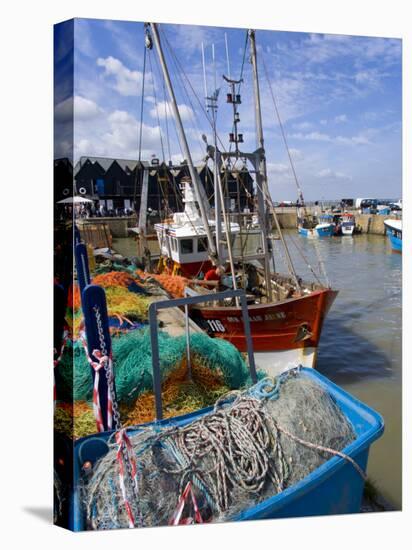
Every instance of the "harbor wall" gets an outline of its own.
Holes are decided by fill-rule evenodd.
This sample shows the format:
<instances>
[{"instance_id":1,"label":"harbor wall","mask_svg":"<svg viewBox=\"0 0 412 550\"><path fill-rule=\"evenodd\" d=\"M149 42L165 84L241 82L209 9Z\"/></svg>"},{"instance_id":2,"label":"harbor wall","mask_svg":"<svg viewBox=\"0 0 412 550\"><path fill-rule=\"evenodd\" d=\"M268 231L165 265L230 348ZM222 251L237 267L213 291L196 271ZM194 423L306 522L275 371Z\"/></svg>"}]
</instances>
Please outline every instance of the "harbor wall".
<instances>
[{"instance_id":1,"label":"harbor wall","mask_svg":"<svg viewBox=\"0 0 412 550\"><path fill-rule=\"evenodd\" d=\"M382 215L360 214L356 211L351 212L355 215L356 225L360 228L362 233L366 233L380 235L385 235L385 230L384 221L388 217ZM286 229L294 229L297 225L297 219L296 210L284 208L277 209L277 214L281 228Z\"/></svg>"},{"instance_id":2,"label":"harbor wall","mask_svg":"<svg viewBox=\"0 0 412 550\"><path fill-rule=\"evenodd\" d=\"M105 217L95 218L83 220L77 220L80 230L82 230L82 226L86 227L92 225L97 227L100 226L104 226L108 228L112 237L117 238L129 237L128 227L135 227L137 224L137 219L135 215L131 216L119 217Z\"/></svg>"}]
</instances>

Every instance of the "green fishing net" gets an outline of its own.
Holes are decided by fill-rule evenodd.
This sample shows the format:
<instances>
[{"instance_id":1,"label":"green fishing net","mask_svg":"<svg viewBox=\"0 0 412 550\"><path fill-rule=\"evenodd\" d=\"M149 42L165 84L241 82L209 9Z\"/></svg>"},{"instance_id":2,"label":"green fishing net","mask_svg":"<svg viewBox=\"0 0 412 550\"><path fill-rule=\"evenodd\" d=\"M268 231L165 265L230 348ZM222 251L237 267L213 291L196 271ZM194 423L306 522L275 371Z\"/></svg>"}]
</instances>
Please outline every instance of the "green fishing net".
<instances>
[{"instance_id":1,"label":"green fishing net","mask_svg":"<svg viewBox=\"0 0 412 550\"><path fill-rule=\"evenodd\" d=\"M149 329L131 331L112 338L112 350L117 398L119 402L127 404L134 402L141 393L153 388L151 347ZM225 386L231 389L241 388L250 381L248 368L240 352L230 343L221 339L213 339L202 333L197 333L190 336L191 354L201 359L203 365L220 372ZM56 379L57 399L64 401L79 400L90 401L92 397L92 377L90 368L81 342L77 341L73 344L68 342L59 366L55 369ZM176 337L171 336L160 330L158 334L160 365L163 378L175 368L179 366L186 353L186 336Z\"/></svg>"}]
</instances>

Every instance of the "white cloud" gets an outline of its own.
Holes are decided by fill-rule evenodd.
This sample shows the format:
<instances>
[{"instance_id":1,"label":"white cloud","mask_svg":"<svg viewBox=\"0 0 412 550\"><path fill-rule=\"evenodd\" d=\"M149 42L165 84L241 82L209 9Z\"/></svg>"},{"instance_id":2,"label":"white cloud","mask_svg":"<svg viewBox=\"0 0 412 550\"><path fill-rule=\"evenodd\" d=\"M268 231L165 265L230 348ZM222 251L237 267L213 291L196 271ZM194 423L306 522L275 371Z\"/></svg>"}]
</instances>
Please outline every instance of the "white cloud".
<instances>
[{"instance_id":1,"label":"white cloud","mask_svg":"<svg viewBox=\"0 0 412 550\"><path fill-rule=\"evenodd\" d=\"M305 130L310 128L314 125L312 123L308 122L300 122L302 123L297 123L293 124L293 127L299 130Z\"/></svg>"},{"instance_id":2,"label":"white cloud","mask_svg":"<svg viewBox=\"0 0 412 550\"><path fill-rule=\"evenodd\" d=\"M352 177L341 172L335 171L329 168L325 168L320 171L316 174L317 177L321 179L338 180L348 180L348 181L352 180Z\"/></svg>"},{"instance_id":3,"label":"white cloud","mask_svg":"<svg viewBox=\"0 0 412 550\"><path fill-rule=\"evenodd\" d=\"M375 68L371 69L364 69L359 71L354 74L354 79L355 83L361 85L362 87L366 87L370 89L375 89L379 87L383 78L390 76L391 74L380 71Z\"/></svg>"},{"instance_id":4,"label":"white cloud","mask_svg":"<svg viewBox=\"0 0 412 550\"><path fill-rule=\"evenodd\" d=\"M80 51L83 55L94 58L97 54L97 50L95 45L93 42L93 35L92 28L90 23L87 19L77 18L74 21L74 34L75 44L76 50Z\"/></svg>"},{"instance_id":5,"label":"white cloud","mask_svg":"<svg viewBox=\"0 0 412 550\"><path fill-rule=\"evenodd\" d=\"M296 161L305 159L304 158L304 155L302 151L298 149L294 148L289 148L289 151L292 157L292 159Z\"/></svg>"},{"instance_id":6,"label":"white cloud","mask_svg":"<svg viewBox=\"0 0 412 550\"><path fill-rule=\"evenodd\" d=\"M121 61L111 56L104 58L97 58L97 66L104 68L104 76L112 80L113 82L113 88L122 95L129 96L140 95L142 86L142 81L143 77L142 72L135 70L131 70L124 66Z\"/></svg>"},{"instance_id":7,"label":"white cloud","mask_svg":"<svg viewBox=\"0 0 412 550\"><path fill-rule=\"evenodd\" d=\"M321 141L334 143L338 143L350 145L354 145L369 144L370 142L368 135L373 135L374 131L366 131L354 136L331 136L331 135L319 132L313 132L305 134L301 133L295 133L289 137L302 140L313 141Z\"/></svg>"},{"instance_id":8,"label":"white cloud","mask_svg":"<svg viewBox=\"0 0 412 550\"><path fill-rule=\"evenodd\" d=\"M348 119L346 114L342 114L334 117L334 122L337 123L342 123L347 122Z\"/></svg>"},{"instance_id":9,"label":"white cloud","mask_svg":"<svg viewBox=\"0 0 412 550\"><path fill-rule=\"evenodd\" d=\"M289 165L281 163L267 163L267 168L268 172L276 174L283 174L287 173L290 169Z\"/></svg>"},{"instance_id":10,"label":"white cloud","mask_svg":"<svg viewBox=\"0 0 412 550\"><path fill-rule=\"evenodd\" d=\"M59 103L55 107L54 114L54 118L55 122L59 123L63 123L70 122L73 118L73 97L68 97L68 98Z\"/></svg>"},{"instance_id":11,"label":"white cloud","mask_svg":"<svg viewBox=\"0 0 412 550\"><path fill-rule=\"evenodd\" d=\"M163 101L157 103L157 110L155 105L150 111L150 117L157 119L158 115L160 120L164 120L166 117L171 118L173 117L171 103ZM191 107L183 103L178 105L180 116L183 122L191 121L194 119L194 115L193 111Z\"/></svg>"},{"instance_id":12,"label":"white cloud","mask_svg":"<svg viewBox=\"0 0 412 550\"><path fill-rule=\"evenodd\" d=\"M70 122L74 116L74 121L76 122L94 119L101 113L101 110L95 102L81 96L76 95L74 98L70 97L56 105L55 110L55 118L56 122L63 123Z\"/></svg>"},{"instance_id":13,"label":"white cloud","mask_svg":"<svg viewBox=\"0 0 412 550\"><path fill-rule=\"evenodd\" d=\"M324 141L332 141L332 137L328 135L320 132L314 131L316 132L306 133L308 134L296 133L291 135L292 138L305 140Z\"/></svg>"},{"instance_id":14,"label":"white cloud","mask_svg":"<svg viewBox=\"0 0 412 550\"><path fill-rule=\"evenodd\" d=\"M365 145L370 143L369 139L364 135L360 134L358 135L349 137L341 136L336 136L335 140L340 143L352 145Z\"/></svg>"}]
</instances>

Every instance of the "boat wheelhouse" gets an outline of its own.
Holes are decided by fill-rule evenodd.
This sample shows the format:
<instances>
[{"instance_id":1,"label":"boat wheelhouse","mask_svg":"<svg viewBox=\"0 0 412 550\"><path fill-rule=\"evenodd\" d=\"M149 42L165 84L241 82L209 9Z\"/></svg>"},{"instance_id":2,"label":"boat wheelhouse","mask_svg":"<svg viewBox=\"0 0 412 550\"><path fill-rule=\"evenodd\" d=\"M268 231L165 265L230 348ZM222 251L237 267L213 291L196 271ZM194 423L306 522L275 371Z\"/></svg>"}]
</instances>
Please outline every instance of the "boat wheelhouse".
<instances>
[{"instance_id":1,"label":"boat wheelhouse","mask_svg":"<svg viewBox=\"0 0 412 550\"><path fill-rule=\"evenodd\" d=\"M154 225L157 236L161 255L166 259L166 267L171 267L172 274L180 274L189 278L202 276L212 265L209 255L207 235L202 219L199 215L196 205L194 194L190 179L181 180L184 187L184 199L185 207L184 212L175 213L172 219ZM232 248L234 260L245 257L253 259L262 252L262 234L258 226L252 218L251 223L242 226L235 222L228 222L228 236L224 227L221 235L220 258L221 263L225 263L229 258L228 242ZM208 218L208 225L214 238L216 239L216 220Z\"/></svg>"},{"instance_id":2,"label":"boat wheelhouse","mask_svg":"<svg viewBox=\"0 0 412 550\"><path fill-rule=\"evenodd\" d=\"M342 216L340 224L341 231L342 235L353 235L355 228L355 218L353 214L349 213L344 213Z\"/></svg>"}]
</instances>

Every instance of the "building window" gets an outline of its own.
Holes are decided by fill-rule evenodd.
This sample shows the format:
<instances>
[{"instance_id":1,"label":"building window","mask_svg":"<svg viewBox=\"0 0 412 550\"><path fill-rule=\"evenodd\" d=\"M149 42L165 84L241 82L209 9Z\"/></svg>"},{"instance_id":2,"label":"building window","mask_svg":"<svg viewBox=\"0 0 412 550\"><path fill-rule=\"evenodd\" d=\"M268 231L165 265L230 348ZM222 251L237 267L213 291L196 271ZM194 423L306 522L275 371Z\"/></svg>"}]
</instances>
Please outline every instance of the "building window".
<instances>
[{"instance_id":1,"label":"building window","mask_svg":"<svg viewBox=\"0 0 412 550\"><path fill-rule=\"evenodd\" d=\"M181 249L181 253L184 254L189 254L193 253L193 240L191 239L182 239L180 243Z\"/></svg>"}]
</instances>

